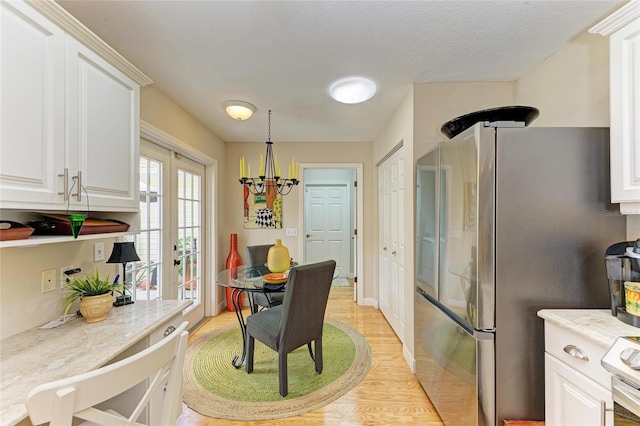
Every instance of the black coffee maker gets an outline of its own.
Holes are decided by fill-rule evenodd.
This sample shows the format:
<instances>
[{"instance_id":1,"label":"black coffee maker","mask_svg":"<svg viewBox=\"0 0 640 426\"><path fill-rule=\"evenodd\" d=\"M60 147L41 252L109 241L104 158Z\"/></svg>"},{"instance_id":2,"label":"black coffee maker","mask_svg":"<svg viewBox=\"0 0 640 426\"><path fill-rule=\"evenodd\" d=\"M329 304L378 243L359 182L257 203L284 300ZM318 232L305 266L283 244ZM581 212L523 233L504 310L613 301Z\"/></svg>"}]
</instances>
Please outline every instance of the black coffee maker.
<instances>
[{"instance_id":1,"label":"black coffee maker","mask_svg":"<svg viewBox=\"0 0 640 426\"><path fill-rule=\"evenodd\" d=\"M622 242L611 245L606 251L605 256L610 295L612 315L624 322L633 326L640 327L640 316L631 314L626 311L625 282L640 282L640 238L633 242Z\"/></svg>"}]
</instances>

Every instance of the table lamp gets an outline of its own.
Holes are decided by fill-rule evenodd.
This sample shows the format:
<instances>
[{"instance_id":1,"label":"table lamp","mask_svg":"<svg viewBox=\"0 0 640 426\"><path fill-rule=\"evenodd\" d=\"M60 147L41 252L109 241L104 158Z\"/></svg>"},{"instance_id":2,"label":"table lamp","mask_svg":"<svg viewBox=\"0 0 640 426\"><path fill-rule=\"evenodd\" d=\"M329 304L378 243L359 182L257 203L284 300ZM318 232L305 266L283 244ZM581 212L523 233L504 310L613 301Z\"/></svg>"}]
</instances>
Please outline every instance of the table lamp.
<instances>
[{"instance_id":1,"label":"table lamp","mask_svg":"<svg viewBox=\"0 0 640 426\"><path fill-rule=\"evenodd\" d=\"M116 301L114 302L114 306L120 306L134 303L131 295L127 295L126 272L126 265L128 262L140 260L135 248L134 242L115 242L110 257L105 263L122 263L123 267L122 280L123 295L116 297Z\"/></svg>"}]
</instances>

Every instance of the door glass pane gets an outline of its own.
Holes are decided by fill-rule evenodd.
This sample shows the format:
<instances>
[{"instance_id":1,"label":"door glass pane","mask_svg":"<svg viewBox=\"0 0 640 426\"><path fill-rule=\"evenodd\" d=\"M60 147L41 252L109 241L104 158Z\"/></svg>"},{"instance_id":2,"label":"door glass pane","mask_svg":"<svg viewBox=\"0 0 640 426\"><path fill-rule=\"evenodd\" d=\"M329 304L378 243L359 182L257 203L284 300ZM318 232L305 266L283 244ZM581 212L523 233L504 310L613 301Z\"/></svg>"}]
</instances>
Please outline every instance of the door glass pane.
<instances>
[{"instance_id":1,"label":"door glass pane","mask_svg":"<svg viewBox=\"0 0 640 426\"><path fill-rule=\"evenodd\" d=\"M162 276L161 272L162 262L162 252L161 248L162 238L162 220L161 209L163 200L162 187L162 166L161 162L142 156L140 160L140 233L131 239L135 241L140 261L128 264L128 274L135 287L134 299L143 300L155 300L161 298Z\"/></svg>"},{"instance_id":2,"label":"door glass pane","mask_svg":"<svg viewBox=\"0 0 640 426\"><path fill-rule=\"evenodd\" d=\"M177 216L178 242L178 258L179 262L178 273L178 299L183 300L193 300L193 308L200 303L201 293L201 278L198 266L201 254L199 244L201 234L200 219L201 205L201 176L184 170L178 170L178 197L177 204L178 212Z\"/></svg>"}]
</instances>

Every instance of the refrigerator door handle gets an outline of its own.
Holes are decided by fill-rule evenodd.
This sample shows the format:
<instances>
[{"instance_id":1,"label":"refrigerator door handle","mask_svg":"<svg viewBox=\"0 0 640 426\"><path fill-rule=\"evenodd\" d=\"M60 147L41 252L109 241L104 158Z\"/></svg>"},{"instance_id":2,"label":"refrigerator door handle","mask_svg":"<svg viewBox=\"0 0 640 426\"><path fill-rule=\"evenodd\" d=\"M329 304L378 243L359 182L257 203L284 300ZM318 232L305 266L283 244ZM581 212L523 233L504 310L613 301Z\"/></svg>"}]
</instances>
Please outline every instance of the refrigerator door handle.
<instances>
[{"instance_id":1,"label":"refrigerator door handle","mask_svg":"<svg viewBox=\"0 0 640 426\"><path fill-rule=\"evenodd\" d=\"M473 337L477 340L493 340L495 337L495 327L494 327L490 329L479 329L481 330L475 329L473 331Z\"/></svg>"}]
</instances>

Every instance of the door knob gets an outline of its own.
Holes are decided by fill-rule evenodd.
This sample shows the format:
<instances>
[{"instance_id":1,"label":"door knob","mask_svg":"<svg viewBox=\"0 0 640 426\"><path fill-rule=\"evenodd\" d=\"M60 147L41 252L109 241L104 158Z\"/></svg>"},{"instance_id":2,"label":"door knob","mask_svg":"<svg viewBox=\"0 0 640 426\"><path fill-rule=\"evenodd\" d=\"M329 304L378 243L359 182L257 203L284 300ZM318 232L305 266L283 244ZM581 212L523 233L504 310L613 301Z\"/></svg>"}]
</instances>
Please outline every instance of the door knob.
<instances>
[{"instance_id":1,"label":"door knob","mask_svg":"<svg viewBox=\"0 0 640 426\"><path fill-rule=\"evenodd\" d=\"M306 233L306 237L309 238L313 235L307 234Z\"/></svg>"}]
</instances>

